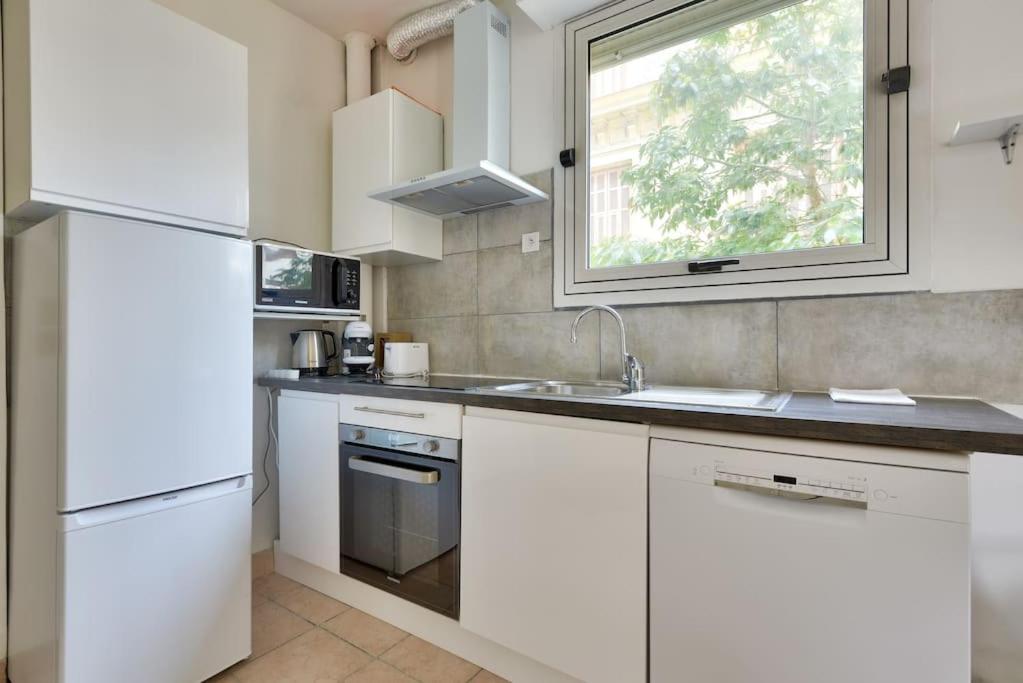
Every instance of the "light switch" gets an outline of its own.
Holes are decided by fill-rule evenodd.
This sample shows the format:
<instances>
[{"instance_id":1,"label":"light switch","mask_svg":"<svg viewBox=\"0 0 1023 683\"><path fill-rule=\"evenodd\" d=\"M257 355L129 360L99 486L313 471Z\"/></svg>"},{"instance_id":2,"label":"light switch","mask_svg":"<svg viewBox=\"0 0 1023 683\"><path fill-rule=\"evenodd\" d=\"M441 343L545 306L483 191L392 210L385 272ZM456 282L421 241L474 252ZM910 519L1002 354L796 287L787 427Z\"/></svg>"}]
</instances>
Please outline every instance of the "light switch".
<instances>
[{"instance_id":1,"label":"light switch","mask_svg":"<svg viewBox=\"0 0 1023 683\"><path fill-rule=\"evenodd\" d=\"M522 234L522 253L538 252L540 248L540 232L534 232L530 233Z\"/></svg>"}]
</instances>

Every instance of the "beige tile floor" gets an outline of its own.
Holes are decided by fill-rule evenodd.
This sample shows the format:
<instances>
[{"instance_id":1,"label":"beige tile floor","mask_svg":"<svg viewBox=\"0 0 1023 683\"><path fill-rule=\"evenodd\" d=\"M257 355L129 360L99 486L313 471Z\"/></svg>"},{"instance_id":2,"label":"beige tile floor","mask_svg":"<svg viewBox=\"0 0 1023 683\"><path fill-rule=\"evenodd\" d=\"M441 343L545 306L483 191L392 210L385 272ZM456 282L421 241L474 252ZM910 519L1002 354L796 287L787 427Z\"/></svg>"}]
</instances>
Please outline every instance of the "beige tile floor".
<instances>
[{"instance_id":1,"label":"beige tile floor","mask_svg":"<svg viewBox=\"0 0 1023 683\"><path fill-rule=\"evenodd\" d=\"M352 683L500 683L503 679L471 663L356 609L275 573L263 574L254 567L253 593L252 656L210 680L218 683L325 683L345 681Z\"/></svg>"}]
</instances>

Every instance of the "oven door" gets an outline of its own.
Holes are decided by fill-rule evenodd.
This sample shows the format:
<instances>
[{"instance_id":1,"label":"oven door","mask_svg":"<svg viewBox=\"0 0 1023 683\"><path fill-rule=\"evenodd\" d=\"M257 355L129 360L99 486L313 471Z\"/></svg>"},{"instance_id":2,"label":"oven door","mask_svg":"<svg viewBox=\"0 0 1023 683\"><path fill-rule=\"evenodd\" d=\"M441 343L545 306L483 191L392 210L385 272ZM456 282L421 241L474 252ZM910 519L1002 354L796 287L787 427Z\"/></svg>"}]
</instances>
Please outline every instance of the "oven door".
<instances>
[{"instance_id":1,"label":"oven door","mask_svg":"<svg viewBox=\"0 0 1023 683\"><path fill-rule=\"evenodd\" d=\"M341 466L341 569L343 573L453 618L458 618L459 534L459 463L452 461L342 443L340 448Z\"/></svg>"}]
</instances>

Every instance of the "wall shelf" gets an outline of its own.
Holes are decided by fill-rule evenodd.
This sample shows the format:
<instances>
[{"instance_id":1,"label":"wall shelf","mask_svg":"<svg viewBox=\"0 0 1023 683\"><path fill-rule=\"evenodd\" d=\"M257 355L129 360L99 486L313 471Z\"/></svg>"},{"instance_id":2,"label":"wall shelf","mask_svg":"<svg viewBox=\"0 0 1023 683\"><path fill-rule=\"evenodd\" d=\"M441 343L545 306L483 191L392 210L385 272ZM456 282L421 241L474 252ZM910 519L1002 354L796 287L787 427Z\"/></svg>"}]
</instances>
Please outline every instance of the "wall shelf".
<instances>
[{"instance_id":1,"label":"wall shelf","mask_svg":"<svg viewBox=\"0 0 1023 683\"><path fill-rule=\"evenodd\" d=\"M966 123L958 121L948 144L954 146L989 141L996 141L1001 147L1004 162L1008 165L1013 162L1017 136L1023 124L1023 114L984 121Z\"/></svg>"},{"instance_id":2,"label":"wall shelf","mask_svg":"<svg viewBox=\"0 0 1023 683\"><path fill-rule=\"evenodd\" d=\"M338 315L284 312L264 311L255 310L253 313L253 319L292 320L300 320L330 322L351 322L363 320L361 315Z\"/></svg>"}]
</instances>

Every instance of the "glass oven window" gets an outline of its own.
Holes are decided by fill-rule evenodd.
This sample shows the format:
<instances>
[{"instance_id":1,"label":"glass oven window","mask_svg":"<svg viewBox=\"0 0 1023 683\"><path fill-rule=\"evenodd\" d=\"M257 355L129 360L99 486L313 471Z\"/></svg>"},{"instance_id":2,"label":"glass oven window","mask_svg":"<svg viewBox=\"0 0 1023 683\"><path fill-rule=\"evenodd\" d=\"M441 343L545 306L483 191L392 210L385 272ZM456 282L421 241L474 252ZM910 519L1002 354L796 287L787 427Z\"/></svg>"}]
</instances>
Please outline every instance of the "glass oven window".
<instances>
[{"instance_id":1,"label":"glass oven window","mask_svg":"<svg viewBox=\"0 0 1023 683\"><path fill-rule=\"evenodd\" d=\"M444 614L457 618L459 521L458 506L459 497L458 466L456 462L379 449L343 444L342 449L342 572Z\"/></svg>"},{"instance_id":2,"label":"glass oven window","mask_svg":"<svg viewBox=\"0 0 1023 683\"><path fill-rule=\"evenodd\" d=\"M267 246L262 249L263 254L262 271L262 289L281 290L293 290L308 291L313 289L313 264L314 256L312 252Z\"/></svg>"}]
</instances>

